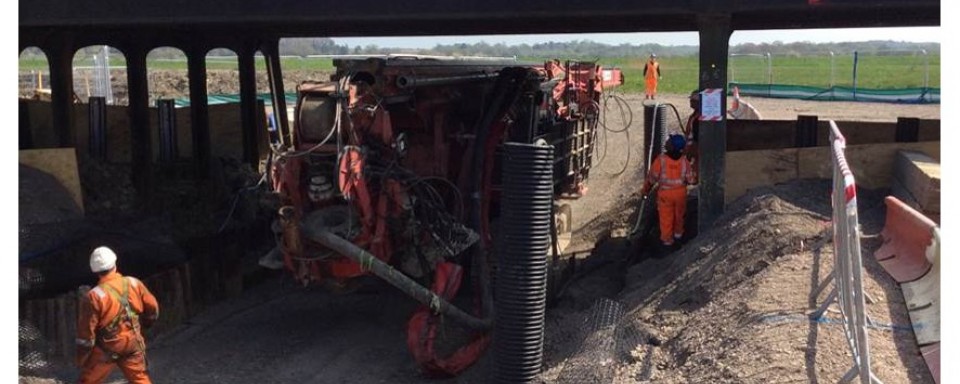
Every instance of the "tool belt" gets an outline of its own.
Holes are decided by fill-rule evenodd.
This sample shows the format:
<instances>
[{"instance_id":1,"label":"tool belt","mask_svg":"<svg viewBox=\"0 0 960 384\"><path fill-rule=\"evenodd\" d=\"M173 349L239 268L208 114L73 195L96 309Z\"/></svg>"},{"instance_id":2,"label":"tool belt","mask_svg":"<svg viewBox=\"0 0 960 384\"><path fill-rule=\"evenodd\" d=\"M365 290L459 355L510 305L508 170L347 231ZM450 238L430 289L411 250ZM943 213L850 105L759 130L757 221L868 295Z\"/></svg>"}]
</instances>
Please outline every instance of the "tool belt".
<instances>
[{"instance_id":1,"label":"tool belt","mask_svg":"<svg viewBox=\"0 0 960 384\"><path fill-rule=\"evenodd\" d=\"M96 345L113 361L121 360L138 353L142 353L145 349L144 341L140 333L140 329L138 315L129 302L129 282L123 277L123 291L119 292L115 289L104 284L100 287L120 303L120 311L108 324L96 330Z\"/></svg>"}]
</instances>

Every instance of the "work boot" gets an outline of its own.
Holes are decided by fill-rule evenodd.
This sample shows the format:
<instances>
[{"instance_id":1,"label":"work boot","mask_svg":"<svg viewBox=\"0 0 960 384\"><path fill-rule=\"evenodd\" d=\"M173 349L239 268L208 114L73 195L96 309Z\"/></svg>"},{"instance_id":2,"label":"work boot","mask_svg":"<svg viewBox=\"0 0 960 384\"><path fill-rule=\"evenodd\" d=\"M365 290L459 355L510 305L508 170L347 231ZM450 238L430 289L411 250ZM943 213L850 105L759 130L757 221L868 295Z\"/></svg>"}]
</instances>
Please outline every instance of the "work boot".
<instances>
[{"instance_id":1,"label":"work boot","mask_svg":"<svg viewBox=\"0 0 960 384\"><path fill-rule=\"evenodd\" d=\"M661 259L669 255L672 251L675 243L660 243L657 248L654 254L654 258Z\"/></svg>"}]
</instances>

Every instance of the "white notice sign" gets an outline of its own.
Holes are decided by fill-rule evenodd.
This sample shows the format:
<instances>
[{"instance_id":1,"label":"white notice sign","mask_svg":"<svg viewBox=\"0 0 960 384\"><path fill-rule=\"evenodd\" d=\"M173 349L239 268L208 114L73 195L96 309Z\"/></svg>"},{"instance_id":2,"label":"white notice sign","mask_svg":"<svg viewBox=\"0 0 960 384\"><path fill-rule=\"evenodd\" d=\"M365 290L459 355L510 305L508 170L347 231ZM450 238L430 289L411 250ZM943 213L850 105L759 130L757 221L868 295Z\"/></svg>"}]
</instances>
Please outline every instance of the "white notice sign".
<instances>
[{"instance_id":1,"label":"white notice sign","mask_svg":"<svg viewBox=\"0 0 960 384\"><path fill-rule=\"evenodd\" d=\"M705 89L701 94L701 112L700 121L720 121L723 119L723 115L721 111L721 98L723 90L722 88L715 88L711 89Z\"/></svg>"}]
</instances>

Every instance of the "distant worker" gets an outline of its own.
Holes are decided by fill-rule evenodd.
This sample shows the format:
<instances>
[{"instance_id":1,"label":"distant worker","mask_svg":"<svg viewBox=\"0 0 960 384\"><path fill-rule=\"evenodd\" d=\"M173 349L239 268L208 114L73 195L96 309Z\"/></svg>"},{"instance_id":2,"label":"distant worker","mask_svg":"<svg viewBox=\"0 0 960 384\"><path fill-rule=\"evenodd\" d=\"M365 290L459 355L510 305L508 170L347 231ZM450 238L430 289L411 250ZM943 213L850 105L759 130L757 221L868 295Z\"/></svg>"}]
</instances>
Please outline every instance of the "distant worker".
<instances>
[{"instance_id":1,"label":"distant worker","mask_svg":"<svg viewBox=\"0 0 960 384\"><path fill-rule=\"evenodd\" d=\"M658 81L662 78L660 71L659 63L657 61L657 55L652 53L644 68L644 75L646 84L645 99L655 99Z\"/></svg>"},{"instance_id":2,"label":"distant worker","mask_svg":"<svg viewBox=\"0 0 960 384\"><path fill-rule=\"evenodd\" d=\"M136 278L122 276L116 269L117 255L109 247L97 247L90 256L90 270L99 275L99 282L96 287L86 293L87 299L80 302L77 332L77 364L82 370L80 378L80 384L100 383L108 376L115 366L119 366L123 374L130 383L137 384L151 383L147 371L145 342L141 332L141 320L146 328L150 326L158 319L159 309L157 301L144 284Z\"/></svg>"},{"instance_id":3,"label":"distant worker","mask_svg":"<svg viewBox=\"0 0 960 384\"><path fill-rule=\"evenodd\" d=\"M682 154L686 144L684 136L679 134L671 134L665 146L666 152L658 156L652 163L640 194L646 196L652 187L657 184L657 208L659 217L660 237L663 246L668 249L683 238L687 193L686 186L694 182L694 173L688 161Z\"/></svg>"}]
</instances>

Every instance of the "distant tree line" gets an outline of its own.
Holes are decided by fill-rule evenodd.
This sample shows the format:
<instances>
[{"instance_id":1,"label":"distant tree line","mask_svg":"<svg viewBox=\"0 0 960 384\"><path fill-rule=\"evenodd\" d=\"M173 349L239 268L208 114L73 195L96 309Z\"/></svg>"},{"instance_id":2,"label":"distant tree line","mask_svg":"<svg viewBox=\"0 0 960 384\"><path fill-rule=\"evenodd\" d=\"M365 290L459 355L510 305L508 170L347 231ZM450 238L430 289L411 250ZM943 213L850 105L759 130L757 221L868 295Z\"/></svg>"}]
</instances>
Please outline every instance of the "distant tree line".
<instances>
[{"instance_id":1,"label":"distant tree line","mask_svg":"<svg viewBox=\"0 0 960 384\"><path fill-rule=\"evenodd\" d=\"M694 45L626 44L612 45L585 40L566 42L551 42L513 45L481 43L437 45L429 49L400 49L370 45L362 47L356 46L350 52L356 54L411 53L435 55L526 57L560 57L581 58L618 57L645 57L652 53L662 56L694 56L699 54L699 47ZM921 43L886 41L869 41L865 42L824 43L799 42L791 43L774 42L770 43L745 43L732 46L730 52L736 54L762 54L769 53L780 56L787 55L798 56L823 55L833 52L837 54L851 54L854 50L864 54L879 55L887 54L896 55L924 50L931 54L940 54L940 43Z\"/></svg>"},{"instance_id":2,"label":"distant tree line","mask_svg":"<svg viewBox=\"0 0 960 384\"><path fill-rule=\"evenodd\" d=\"M300 56L319 55L370 54L405 53L410 54L475 56L591 58L612 57L645 57L651 53L661 56L694 56L700 52L696 45L624 44L613 45L586 40L513 45L481 43L467 44L440 44L428 49L403 49L371 45L351 47L329 38L286 38L280 40L279 51L281 55L295 55ZM764 54L800 56L823 55L832 52L836 54L849 54L854 51L874 55L897 55L924 50L931 54L940 54L940 44L887 41L869 41L865 42L823 43L800 42L788 43L777 42L769 43L746 43L732 46L729 51L734 54ZM185 58L183 52L176 48L165 47L152 50L149 57L166 59ZM236 54L228 49L218 48L208 54L215 56L232 56ZM31 58L42 55L39 49L31 47L23 52L22 57ZM88 47L81 50L83 54L93 54L100 47ZM114 49L110 53L120 53Z\"/></svg>"}]
</instances>

